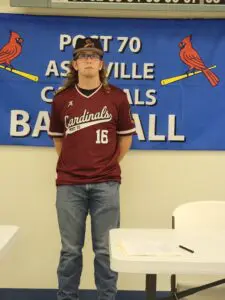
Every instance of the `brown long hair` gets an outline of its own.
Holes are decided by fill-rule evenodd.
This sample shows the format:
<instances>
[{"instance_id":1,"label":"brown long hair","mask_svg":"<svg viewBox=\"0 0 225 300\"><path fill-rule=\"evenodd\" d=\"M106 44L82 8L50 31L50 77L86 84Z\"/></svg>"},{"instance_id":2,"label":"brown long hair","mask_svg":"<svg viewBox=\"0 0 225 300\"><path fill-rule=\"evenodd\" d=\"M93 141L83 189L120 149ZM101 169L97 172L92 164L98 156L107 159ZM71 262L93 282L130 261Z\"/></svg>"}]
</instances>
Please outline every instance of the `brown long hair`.
<instances>
[{"instance_id":1,"label":"brown long hair","mask_svg":"<svg viewBox=\"0 0 225 300\"><path fill-rule=\"evenodd\" d=\"M74 69L73 65L72 64L73 61L71 61L68 67L69 67L69 71L66 78L65 82L64 82L62 87L54 94L56 94L68 88L73 87L77 84L78 84L78 71ZM103 60L103 64L102 68L99 72L100 80L105 91L108 93L110 92L110 87L108 83L107 72L106 67L104 62Z\"/></svg>"}]
</instances>

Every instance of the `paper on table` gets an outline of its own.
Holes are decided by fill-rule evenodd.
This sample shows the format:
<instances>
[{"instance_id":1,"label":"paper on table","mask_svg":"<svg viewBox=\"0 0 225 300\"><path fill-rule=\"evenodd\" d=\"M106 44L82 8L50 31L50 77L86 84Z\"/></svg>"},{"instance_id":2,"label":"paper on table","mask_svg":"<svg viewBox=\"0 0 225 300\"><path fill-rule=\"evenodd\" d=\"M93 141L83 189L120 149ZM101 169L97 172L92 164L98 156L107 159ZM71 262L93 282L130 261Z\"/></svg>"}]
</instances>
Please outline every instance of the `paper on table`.
<instances>
[{"instance_id":1,"label":"paper on table","mask_svg":"<svg viewBox=\"0 0 225 300\"><path fill-rule=\"evenodd\" d=\"M177 245L170 244L159 241L152 241L145 239L136 241L138 240L134 238L126 239L128 238L121 240L121 244L124 249L128 255L137 256L178 256L183 255Z\"/></svg>"}]
</instances>

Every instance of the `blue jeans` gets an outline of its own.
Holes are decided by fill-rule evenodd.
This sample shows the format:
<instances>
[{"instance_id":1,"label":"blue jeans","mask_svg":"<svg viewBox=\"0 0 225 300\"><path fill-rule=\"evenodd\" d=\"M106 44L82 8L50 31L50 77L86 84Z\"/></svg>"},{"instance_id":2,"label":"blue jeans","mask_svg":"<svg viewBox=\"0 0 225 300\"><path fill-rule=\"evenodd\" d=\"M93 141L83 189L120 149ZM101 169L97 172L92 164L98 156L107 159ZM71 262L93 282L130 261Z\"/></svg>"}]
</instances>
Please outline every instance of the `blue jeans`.
<instances>
[{"instance_id":1,"label":"blue jeans","mask_svg":"<svg viewBox=\"0 0 225 300\"><path fill-rule=\"evenodd\" d=\"M59 227L62 245L59 264L57 271L59 288L57 295L57 300L79 300L78 292L82 270L82 249L84 244L86 223L86 217L90 212L91 220L92 244L95 257L94 261L95 279L95 283L97 288L98 300L114 300L116 295L117 290L116 286L118 274L110 269L109 250L109 230L113 228L118 228L120 223L119 188L120 184L116 182L110 181L111 182L79 185L63 185L57 187L57 195L56 204Z\"/></svg>"}]
</instances>

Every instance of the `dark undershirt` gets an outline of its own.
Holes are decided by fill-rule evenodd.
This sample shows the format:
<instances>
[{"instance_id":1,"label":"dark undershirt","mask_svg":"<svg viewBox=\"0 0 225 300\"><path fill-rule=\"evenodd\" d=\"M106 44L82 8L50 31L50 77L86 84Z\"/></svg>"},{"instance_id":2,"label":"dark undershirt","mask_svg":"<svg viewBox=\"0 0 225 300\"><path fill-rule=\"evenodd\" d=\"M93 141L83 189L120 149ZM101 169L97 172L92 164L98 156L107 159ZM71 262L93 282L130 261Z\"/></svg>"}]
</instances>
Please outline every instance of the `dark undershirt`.
<instances>
[{"instance_id":1,"label":"dark undershirt","mask_svg":"<svg viewBox=\"0 0 225 300\"><path fill-rule=\"evenodd\" d=\"M92 93L96 91L99 87L98 87L94 89L89 90L91 89L83 89L78 86L77 87L81 93L87 96L91 95Z\"/></svg>"}]
</instances>

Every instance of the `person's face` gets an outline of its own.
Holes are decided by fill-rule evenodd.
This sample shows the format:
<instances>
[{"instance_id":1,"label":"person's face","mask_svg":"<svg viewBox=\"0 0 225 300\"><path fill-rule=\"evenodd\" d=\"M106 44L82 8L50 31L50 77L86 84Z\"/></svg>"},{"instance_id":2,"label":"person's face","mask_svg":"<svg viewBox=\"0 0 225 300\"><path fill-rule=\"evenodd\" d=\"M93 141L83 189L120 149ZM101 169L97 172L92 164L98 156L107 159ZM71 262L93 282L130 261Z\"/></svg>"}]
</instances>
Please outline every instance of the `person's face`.
<instances>
[{"instance_id":1,"label":"person's face","mask_svg":"<svg viewBox=\"0 0 225 300\"><path fill-rule=\"evenodd\" d=\"M73 60L73 65L74 69L78 71L78 74L84 77L91 78L98 76L99 76L99 72L102 68L103 64L103 62L101 59L100 55L93 51L82 51L84 52L80 52L76 60L74 62Z\"/></svg>"}]
</instances>

